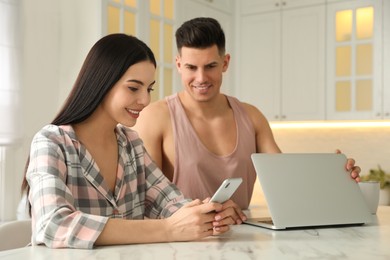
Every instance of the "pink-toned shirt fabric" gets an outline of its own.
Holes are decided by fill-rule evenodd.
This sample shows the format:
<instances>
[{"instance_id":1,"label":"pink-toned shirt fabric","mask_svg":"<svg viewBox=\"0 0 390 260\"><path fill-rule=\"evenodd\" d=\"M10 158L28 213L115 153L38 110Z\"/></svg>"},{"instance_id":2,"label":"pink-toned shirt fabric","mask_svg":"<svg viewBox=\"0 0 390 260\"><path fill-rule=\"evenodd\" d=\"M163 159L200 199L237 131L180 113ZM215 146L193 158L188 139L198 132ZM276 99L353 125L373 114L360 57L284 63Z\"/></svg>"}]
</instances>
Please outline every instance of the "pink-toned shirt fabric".
<instances>
[{"instance_id":1,"label":"pink-toned shirt fabric","mask_svg":"<svg viewBox=\"0 0 390 260\"><path fill-rule=\"evenodd\" d=\"M139 219L150 218L166 218L187 202L180 191L165 177L149 156L136 132L120 125L116 129L119 155L115 191L111 192L99 171L97 164L86 149L78 140L73 129L70 125L61 126L49 125L41 129L34 137L31 145L30 160L26 176L30 187L29 200L32 206L32 244L44 244L49 247L56 248L66 247L75 248L92 248L96 240L102 231L109 218Z\"/></svg>"},{"instance_id":2,"label":"pink-toned shirt fabric","mask_svg":"<svg viewBox=\"0 0 390 260\"><path fill-rule=\"evenodd\" d=\"M256 152L256 144L254 127L248 115L238 100L234 97L226 96L227 99L233 111L237 129L237 135L236 146L232 153L224 156L217 155L209 151L201 141L197 135L186 114L177 94L174 94L166 98L171 117L174 137L175 156L173 181L186 197L203 199L207 197L211 197L221 184L225 178L241 177L243 181L239 188L234 194L232 198L242 209L247 209L250 202L256 177L255 170L250 158L251 154Z\"/></svg>"}]
</instances>

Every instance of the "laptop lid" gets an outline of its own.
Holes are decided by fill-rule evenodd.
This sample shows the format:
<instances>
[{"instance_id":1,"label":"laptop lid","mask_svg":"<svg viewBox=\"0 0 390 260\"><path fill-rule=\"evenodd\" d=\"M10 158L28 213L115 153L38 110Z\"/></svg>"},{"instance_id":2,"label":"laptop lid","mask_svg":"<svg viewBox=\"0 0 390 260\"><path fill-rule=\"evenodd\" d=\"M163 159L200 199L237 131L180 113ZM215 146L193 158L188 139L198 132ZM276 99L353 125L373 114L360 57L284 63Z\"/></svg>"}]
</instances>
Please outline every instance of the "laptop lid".
<instances>
[{"instance_id":1,"label":"laptop lid","mask_svg":"<svg viewBox=\"0 0 390 260\"><path fill-rule=\"evenodd\" d=\"M352 225L368 223L372 221L372 217L357 183L345 169L347 159L344 154L328 153L294 154L290 153L272 154L256 153L251 156L255 169L266 199L273 224L267 223L258 219L250 219L245 223L275 229L280 229L317 226Z\"/></svg>"}]
</instances>

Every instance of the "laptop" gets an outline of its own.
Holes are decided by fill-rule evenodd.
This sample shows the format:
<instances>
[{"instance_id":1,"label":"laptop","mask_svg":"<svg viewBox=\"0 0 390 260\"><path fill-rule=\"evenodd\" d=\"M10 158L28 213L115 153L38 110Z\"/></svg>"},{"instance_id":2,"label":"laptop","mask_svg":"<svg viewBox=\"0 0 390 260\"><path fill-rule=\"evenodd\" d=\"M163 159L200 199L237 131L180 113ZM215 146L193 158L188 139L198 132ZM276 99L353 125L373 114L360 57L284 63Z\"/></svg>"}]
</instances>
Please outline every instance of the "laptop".
<instances>
[{"instance_id":1,"label":"laptop","mask_svg":"<svg viewBox=\"0 0 390 260\"><path fill-rule=\"evenodd\" d=\"M345 169L347 159L344 154L328 153L291 153L269 154L258 153L250 155L252 160L268 206L271 218L250 218L244 223L276 230L282 230L295 228L356 225L360 225L372 222L372 216L357 183Z\"/></svg>"}]
</instances>

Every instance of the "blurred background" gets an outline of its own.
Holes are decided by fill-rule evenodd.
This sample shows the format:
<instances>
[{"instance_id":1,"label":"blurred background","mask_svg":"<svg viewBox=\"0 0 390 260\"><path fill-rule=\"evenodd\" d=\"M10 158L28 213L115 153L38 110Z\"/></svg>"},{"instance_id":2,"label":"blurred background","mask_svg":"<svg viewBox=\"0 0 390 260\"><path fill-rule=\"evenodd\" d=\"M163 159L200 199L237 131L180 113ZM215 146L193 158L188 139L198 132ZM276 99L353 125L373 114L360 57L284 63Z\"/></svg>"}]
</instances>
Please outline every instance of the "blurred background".
<instances>
[{"instance_id":1,"label":"blurred background","mask_svg":"<svg viewBox=\"0 0 390 260\"><path fill-rule=\"evenodd\" d=\"M386 171L390 171L390 73L386 73L390 68L390 1L382 0L165 0L0 0L0 222L15 219L17 215L17 207L21 198L20 187L32 137L38 130L51 121L66 98L88 51L97 40L110 33L121 32L135 35L150 45L158 60L157 85L152 98L156 100L181 90L180 80L173 65L176 54L174 32L182 22L197 16L210 16L216 18L224 28L227 40L227 50L232 56L228 72L224 75L223 92L255 105L267 116L273 129L276 140L283 152L333 152L338 149L356 160L363 170L362 175L379 165ZM255 190L256 198L261 198L261 190L258 183Z\"/></svg>"}]
</instances>

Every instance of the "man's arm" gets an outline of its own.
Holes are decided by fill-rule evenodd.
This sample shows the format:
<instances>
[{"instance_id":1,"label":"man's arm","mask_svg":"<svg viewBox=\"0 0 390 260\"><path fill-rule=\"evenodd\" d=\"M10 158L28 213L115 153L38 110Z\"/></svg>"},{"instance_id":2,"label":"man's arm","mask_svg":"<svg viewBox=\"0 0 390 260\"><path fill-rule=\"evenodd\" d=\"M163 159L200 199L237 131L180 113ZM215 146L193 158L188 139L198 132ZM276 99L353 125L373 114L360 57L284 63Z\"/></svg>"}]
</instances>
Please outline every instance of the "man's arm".
<instances>
[{"instance_id":1,"label":"man's arm","mask_svg":"<svg viewBox=\"0 0 390 260\"><path fill-rule=\"evenodd\" d=\"M256 152L261 153L280 153L281 151L277 144L275 140L271 129L269 123L263 114L254 106L246 103L242 103L252 122L254 126L256 135Z\"/></svg>"},{"instance_id":2,"label":"man's arm","mask_svg":"<svg viewBox=\"0 0 390 260\"><path fill-rule=\"evenodd\" d=\"M163 142L164 132L167 127L171 127L170 124L170 118L168 109L166 105L165 100L161 100L151 104L141 111L140 116L137 121L134 127L131 128L137 132L144 143L144 145L150 155L159 168L163 170L163 150L162 146Z\"/></svg>"}]
</instances>

